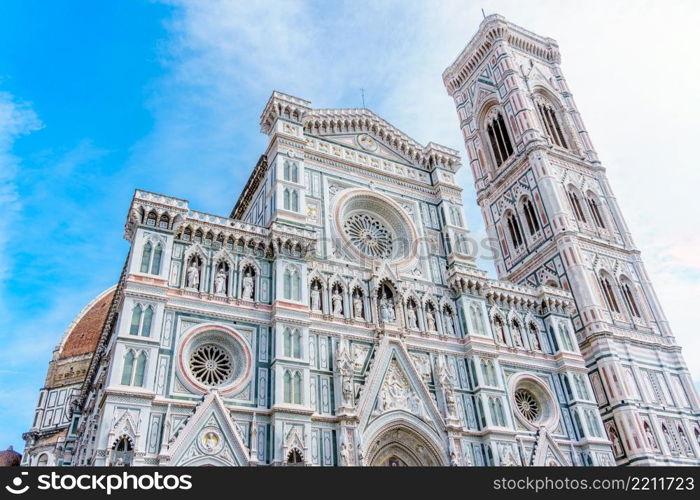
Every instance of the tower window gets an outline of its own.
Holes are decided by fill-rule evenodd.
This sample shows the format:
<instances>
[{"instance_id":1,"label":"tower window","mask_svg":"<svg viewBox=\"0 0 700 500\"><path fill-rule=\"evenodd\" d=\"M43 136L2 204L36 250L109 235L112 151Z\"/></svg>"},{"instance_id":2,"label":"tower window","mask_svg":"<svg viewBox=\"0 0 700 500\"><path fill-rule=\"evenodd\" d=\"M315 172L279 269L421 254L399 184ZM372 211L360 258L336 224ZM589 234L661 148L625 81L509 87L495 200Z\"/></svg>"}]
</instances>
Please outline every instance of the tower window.
<instances>
[{"instance_id":1,"label":"tower window","mask_svg":"<svg viewBox=\"0 0 700 500\"><path fill-rule=\"evenodd\" d=\"M599 228L604 229L606 228L604 221L602 217L598 203L593 195L589 194L587 200L588 205L594 221Z\"/></svg>"},{"instance_id":2,"label":"tower window","mask_svg":"<svg viewBox=\"0 0 700 500\"><path fill-rule=\"evenodd\" d=\"M511 239L512 244L514 249L517 249L524 243L523 236L519 222L516 217L513 213L509 213L506 217L506 222Z\"/></svg>"},{"instance_id":3,"label":"tower window","mask_svg":"<svg viewBox=\"0 0 700 500\"><path fill-rule=\"evenodd\" d=\"M576 219L581 222L586 223L587 221L580 202L579 196L574 191L570 189L568 192L568 196L572 206Z\"/></svg>"},{"instance_id":4,"label":"tower window","mask_svg":"<svg viewBox=\"0 0 700 500\"><path fill-rule=\"evenodd\" d=\"M522 204L523 212L524 212L530 235L534 235L538 231L540 230L540 225L532 201L527 197Z\"/></svg>"},{"instance_id":5,"label":"tower window","mask_svg":"<svg viewBox=\"0 0 700 500\"><path fill-rule=\"evenodd\" d=\"M537 107L539 115L548 136L551 141L558 146L564 148L568 148L566 141L558 120L557 115L552 106L547 103L542 102L538 102Z\"/></svg>"},{"instance_id":6,"label":"tower window","mask_svg":"<svg viewBox=\"0 0 700 500\"><path fill-rule=\"evenodd\" d=\"M608 306L612 311L616 313L620 313L619 305L618 304L612 287L608 278L604 276L600 278L600 285L603 291Z\"/></svg>"},{"instance_id":7,"label":"tower window","mask_svg":"<svg viewBox=\"0 0 700 500\"><path fill-rule=\"evenodd\" d=\"M486 128L496 164L497 167L502 165L513 153L513 148L502 114L499 112L491 119Z\"/></svg>"},{"instance_id":8,"label":"tower window","mask_svg":"<svg viewBox=\"0 0 700 500\"><path fill-rule=\"evenodd\" d=\"M640 311L631 288L630 283L624 281L621 286L622 293L626 303L629 309L633 316L637 318L641 318Z\"/></svg>"}]
</instances>

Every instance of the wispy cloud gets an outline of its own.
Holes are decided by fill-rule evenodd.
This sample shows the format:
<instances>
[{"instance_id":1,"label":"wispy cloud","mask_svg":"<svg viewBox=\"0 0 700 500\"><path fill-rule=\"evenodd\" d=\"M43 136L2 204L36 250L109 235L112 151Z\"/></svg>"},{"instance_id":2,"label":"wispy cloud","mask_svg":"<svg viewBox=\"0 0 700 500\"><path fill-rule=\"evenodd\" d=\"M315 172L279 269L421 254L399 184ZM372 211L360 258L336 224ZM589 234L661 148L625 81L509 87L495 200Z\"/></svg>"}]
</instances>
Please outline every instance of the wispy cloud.
<instances>
[{"instance_id":1,"label":"wispy cloud","mask_svg":"<svg viewBox=\"0 0 700 500\"><path fill-rule=\"evenodd\" d=\"M172 175L173 191L208 209L225 213L265 141L257 132L257 116L273 88L309 99L318 107L351 107L360 105L360 87L365 88L368 106L421 142L433 140L464 151L453 106L442 85L441 74L473 34L482 18L481 7L488 13L497 12L531 30L557 39L562 50L564 70L645 260L679 342L684 346L693 376L700 380L700 345L693 334L699 318L693 302L700 293L697 262L700 242L686 235L698 230L693 190L700 180L700 169L694 168L690 147L697 132L694 118L700 111L700 62L689 56L686 48L700 45L700 36L694 28L700 19L700 9L696 1L646 2L643 9L630 9L600 1L589 2L583 10L579 1L553 1L487 0L478 5L466 1L302 2L199 2L183 0L168 2L177 7L176 19L171 25L173 36L163 53L171 71L153 104L158 119L154 134L141 144L141 158L184 156L192 162L192 170ZM476 206L470 171L465 167L458 177L465 188L465 209L471 227L478 237L484 234L481 212ZM202 182L202 171L217 182ZM668 183L660 190L660 179Z\"/></svg>"},{"instance_id":2,"label":"wispy cloud","mask_svg":"<svg viewBox=\"0 0 700 500\"><path fill-rule=\"evenodd\" d=\"M43 125L32 108L31 104L24 102L7 92L0 92L0 209L3 215L0 219L0 288L11 263L5 253L8 229L19 210L21 205L17 190L17 177L21 165L20 160L13 154L13 146L17 138L40 129Z\"/></svg>"}]
</instances>

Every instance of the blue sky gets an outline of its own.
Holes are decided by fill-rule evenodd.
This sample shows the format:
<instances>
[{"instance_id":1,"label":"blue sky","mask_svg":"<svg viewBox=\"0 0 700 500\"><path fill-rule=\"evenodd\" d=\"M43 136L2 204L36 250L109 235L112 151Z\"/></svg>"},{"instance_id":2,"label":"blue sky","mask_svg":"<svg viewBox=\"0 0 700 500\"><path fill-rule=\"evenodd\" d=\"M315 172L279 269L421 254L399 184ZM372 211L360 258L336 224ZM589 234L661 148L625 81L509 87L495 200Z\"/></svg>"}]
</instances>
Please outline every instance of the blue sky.
<instances>
[{"instance_id":1,"label":"blue sky","mask_svg":"<svg viewBox=\"0 0 700 500\"><path fill-rule=\"evenodd\" d=\"M455 113L442 85L441 74L477 28L483 8L560 42L565 74L609 176L695 379L700 381L700 342L694 332L699 318L695 300L700 294L700 246L694 188L700 177L688 145L697 143L697 116L700 111L700 63L691 50L700 45L698 2L588 2L584 10L579 1L450 1L241 2L225 1L118 2L9 0L3 3L0 23L0 267L0 445L22 448L21 433L27 430L51 353L66 328L85 303L116 281L129 247L122 237L129 200L137 187L188 199L196 210L227 215L266 142L258 127L259 115L273 88L307 99L318 107L359 107L361 88L365 88L366 105L423 144L430 140L463 150ZM484 232L467 169L461 171L466 211L473 232Z\"/></svg>"}]
</instances>

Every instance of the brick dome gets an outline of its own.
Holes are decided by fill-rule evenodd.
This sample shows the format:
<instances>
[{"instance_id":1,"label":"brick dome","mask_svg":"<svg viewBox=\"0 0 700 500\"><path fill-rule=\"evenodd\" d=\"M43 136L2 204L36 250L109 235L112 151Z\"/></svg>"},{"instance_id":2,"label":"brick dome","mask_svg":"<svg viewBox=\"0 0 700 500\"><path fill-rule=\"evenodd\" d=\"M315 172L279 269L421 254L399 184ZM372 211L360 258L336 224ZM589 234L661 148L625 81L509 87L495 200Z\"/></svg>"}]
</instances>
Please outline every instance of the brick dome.
<instances>
[{"instance_id":1,"label":"brick dome","mask_svg":"<svg viewBox=\"0 0 700 500\"><path fill-rule=\"evenodd\" d=\"M94 352L106 320L115 291L115 287L112 287L97 297L83 309L66 333L60 352L59 359L63 359Z\"/></svg>"},{"instance_id":2,"label":"brick dome","mask_svg":"<svg viewBox=\"0 0 700 500\"><path fill-rule=\"evenodd\" d=\"M12 446L9 446L7 450L3 451L0 451L0 467L19 466L21 462L22 455L14 451Z\"/></svg>"}]
</instances>

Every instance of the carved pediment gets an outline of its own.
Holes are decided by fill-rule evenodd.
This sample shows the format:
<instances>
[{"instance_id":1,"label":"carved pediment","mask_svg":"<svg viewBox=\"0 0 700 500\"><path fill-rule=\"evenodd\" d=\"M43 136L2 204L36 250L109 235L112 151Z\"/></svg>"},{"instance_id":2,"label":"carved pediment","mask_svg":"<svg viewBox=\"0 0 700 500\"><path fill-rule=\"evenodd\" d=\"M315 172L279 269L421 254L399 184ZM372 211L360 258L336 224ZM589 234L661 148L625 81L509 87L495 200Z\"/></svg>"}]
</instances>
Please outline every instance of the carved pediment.
<instances>
[{"instance_id":1,"label":"carved pediment","mask_svg":"<svg viewBox=\"0 0 700 500\"><path fill-rule=\"evenodd\" d=\"M194 410L181 429L177 432L177 436L171 444L165 443L161 452L161 465L220 465L225 466L248 465L250 458L239 429L230 416L218 392L212 390Z\"/></svg>"}]
</instances>

